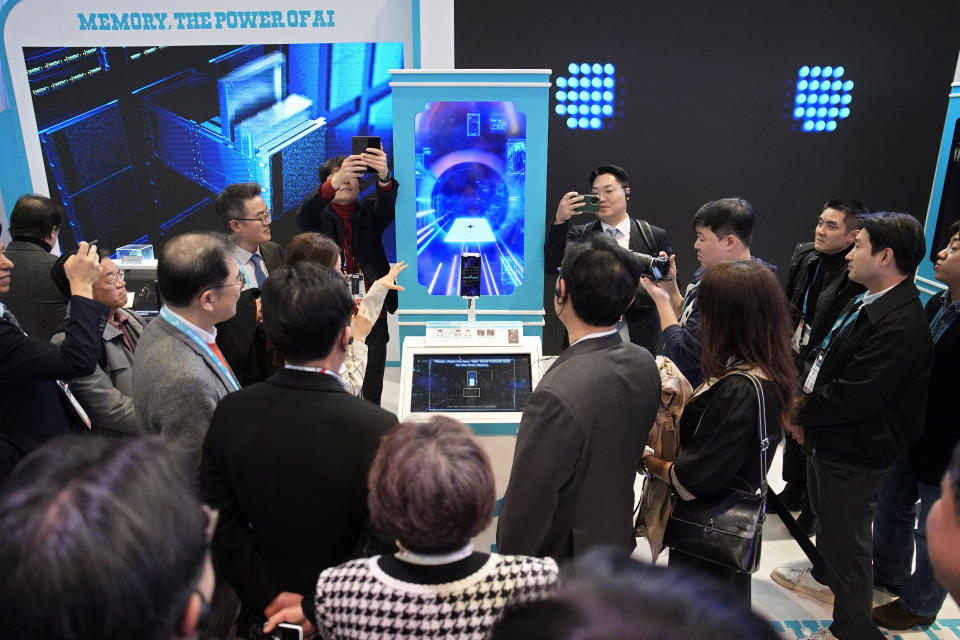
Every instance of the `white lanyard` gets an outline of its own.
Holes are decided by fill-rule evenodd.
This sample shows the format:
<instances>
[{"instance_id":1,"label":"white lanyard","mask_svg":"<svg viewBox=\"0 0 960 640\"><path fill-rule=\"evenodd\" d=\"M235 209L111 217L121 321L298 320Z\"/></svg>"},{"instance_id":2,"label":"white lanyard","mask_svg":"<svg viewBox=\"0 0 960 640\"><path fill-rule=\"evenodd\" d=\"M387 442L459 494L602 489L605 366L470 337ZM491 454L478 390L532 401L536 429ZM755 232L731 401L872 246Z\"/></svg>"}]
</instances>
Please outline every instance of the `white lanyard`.
<instances>
[{"instance_id":1,"label":"white lanyard","mask_svg":"<svg viewBox=\"0 0 960 640\"><path fill-rule=\"evenodd\" d=\"M331 376L346 390L346 386L337 372L321 367L313 367L289 364L285 364L286 369L309 372L326 374Z\"/></svg>"}]
</instances>

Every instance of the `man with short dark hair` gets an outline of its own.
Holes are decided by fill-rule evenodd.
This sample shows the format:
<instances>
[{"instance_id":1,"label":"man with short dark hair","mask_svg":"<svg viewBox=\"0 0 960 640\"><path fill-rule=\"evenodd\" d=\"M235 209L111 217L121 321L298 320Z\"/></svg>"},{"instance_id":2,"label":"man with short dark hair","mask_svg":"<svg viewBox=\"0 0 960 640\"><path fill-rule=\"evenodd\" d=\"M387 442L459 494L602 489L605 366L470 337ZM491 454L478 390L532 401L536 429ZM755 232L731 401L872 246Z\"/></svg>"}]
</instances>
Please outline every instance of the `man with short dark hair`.
<instances>
[{"instance_id":1,"label":"man with short dark hair","mask_svg":"<svg viewBox=\"0 0 960 640\"><path fill-rule=\"evenodd\" d=\"M328 266L305 262L276 268L263 287L263 319L268 338L285 359L285 367L267 379L221 399L203 446L200 489L206 501L221 511L213 544L214 562L219 576L230 583L243 602L238 631L244 638L257 617L267 617L305 598L311 602L320 570L351 559L361 539L367 517L367 474L382 435L398 421L394 415L347 393L337 373L350 343L353 302L342 275Z\"/></svg>"},{"instance_id":2,"label":"man with short dark hair","mask_svg":"<svg viewBox=\"0 0 960 640\"><path fill-rule=\"evenodd\" d=\"M259 289L271 271L283 264L283 250L277 243L271 242L271 213L261 195L261 186L254 182L229 184L215 199L215 207L227 230L234 247L234 256L241 267L245 281L237 304L236 315L217 325L217 343L242 386L260 381L275 370L268 350L259 319Z\"/></svg>"},{"instance_id":3,"label":"man with short dark hair","mask_svg":"<svg viewBox=\"0 0 960 640\"><path fill-rule=\"evenodd\" d=\"M614 165L601 165L592 171L589 177L591 192L599 197L599 210L595 221L579 225L571 225L569 221L573 217L582 214L583 198L576 192L568 192L562 197L553 221L548 228L545 252L545 268L548 276L555 276L569 246L596 234L603 234L625 249L654 256L661 254L670 255L673 251L666 231L628 214L627 207L630 196L629 177L624 169ZM639 288L633 302L624 315L624 337L655 354L660 340L660 322L654 305L646 291Z\"/></svg>"},{"instance_id":4,"label":"man with short dark hair","mask_svg":"<svg viewBox=\"0 0 960 640\"><path fill-rule=\"evenodd\" d=\"M8 292L0 294L0 303L16 310L21 328L30 336L48 341L66 314L68 296L64 296L50 279L50 271L57 259L51 252L57 244L59 232L64 214L63 208L45 196L25 194L19 197L10 214L10 227L11 241L5 249L5 253L17 266L17 275Z\"/></svg>"},{"instance_id":5,"label":"man with short dark hair","mask_svg":"<svg viewBox=\"0 0 960 640\"><path fill-rule=\"evenodd\" d=\"M217 403L226 394L239 388L236 378L216 344L216 324L233 316L243 277L229 242L221 236L207 233L188 233L173 238L161 249L157 272L160 291L164 304L159 316L144 330L134 358L133 377L134 404L141 427L145 433L160 433L176 441L188 452L195 467L199 468L201 446Z\"/></svg>"},{"instance_id":6,"label":"man with short dark hair","mask_svg":"<svg viewBox=\"0 0 960 640\"><path fill-rule=\"evenodd\" d=\"M850 250L862 224L862 216L869 211L857 200L831 199L824 204L816 226L814 242L798 243L791 261L787 280L786 293L791 305L792 324L794 328L792 343L799 375L803 374L803 364L809 352L819 344L843 308L857 295L863 292L864 286L850 280L844 257ZM813 535L815 524L806 494L806 462L796 438L785 438L782 473L787 485L779 497L790 509L802 511L796 520L809 535Z\"/></svg>"},{"instance_id":7,"label":"man with short dark hair","mask_svg":"<svg viewBox=\"0 0 960 640\"><path fill-rule=\"evenodd\" d=\"M635 547L633 530L634 478L659 405L661 386L657 367L650 351L623 340L615 325L632 302L641 270L629 252L601 236L593 234L567 248L554 293L554 307L572 342L547 371L526 403L519 428L510 479L502 504L497 533L498 550L503 553L553 557L559 561L580 554L593 546L610 545L629 551Z\"/></svg>"},{"instance_id":8,"label":"man with short dark hair","mask_svg":"<svg viewBox=\"0 0 960 640\"><path fill-rule=\"evenodd\" d=\"M802 428L803 452L808 456L808 489L812 510L819 520L815 541L820 552L846 586L830 582L822 567L811 570L779 567L770 576L782 586L812 595L825 602L834 601L833 624L810 637L819 640L859 638L864 624L870 624L873 591L872 524L879 491L888 468L921 436L933 351L930 328L912 277L925 252L923 229L915 217L900 213L881 213L864 216L864 225L847 257L850 279L865 286L867 291L845 308L816 349L811 352L796 421Z\"/></svg>"},{"instance_id":9,"label":"man with short dark hair","mask_svg":"<svg viewBox=\"0 0 960 640\"><path fill-rule=\"evenodd\" d=\"M926 524L929 540L929 559L938 581L948 590L955 602L960 603L960 555L956 551L960 544L960 445L954 448L949 466L940 484L941 494L931 509Z\"/></svg>"},{"instance_id":10,"label":"man with short dark hair","mask_svg":"<svg viewBox=\"0 0 960 640\"><path fill-rule=\"evenodd\" d=\"M125 440L71 436L51 441L28 456L10 476L0 497L0 563L0 637L42 640L99 640L109 638L131 638L156 640L196 638L201 630L213 587L212 573L206 553L209 517L196 498L185 461L176 447L158 437Z\"/></svg>"},{"instance_id":11,"label":"man with short dark hair","mask_svg":"<svg viewBox=\"0 0 960 640\"><path fill-rule=\"evenodd\" d=\"M363 154L332 157L321 165L318 173L320 185L306 197L297 212L297 222L300 230L321 232L337 242L342 251L341 262L342 270L355 281L364 284L356 299L391 269L381 240L385 231L395 218L395 206L398 184L391 176L386 155L382 149L368 148ZM380 404L386 358L386 346L389 340L386 315L397 310L398 300L396 291L389 291L380 314L366 340L368 357L361 396L376 404ZM376 172L377 179L375 195L359 202L360 180L366 173L368 167Z\"/></svg>"},{"instance_id":12,"label":"man with short dark hair","mask_svg":"<svg viewBox=\"0 0 960 640\"><path fill-rule=\"evenodd\" d=\"M701 267L695 272L693 281L682 296L679 290L674 256L670 256L669 278L660 284L644 277L641 282L656 304L664 340L664 354L673 361L695 389L703 380L700 364L702 349L697 290L700 279L707 268L721 261L752 259L775 271L775 267L750 254L754 222L754 212L751 204L742 198L725 198L705 203L694 215L692 226L697 238L694 245Z\"/></svg>"},{"instance_id":13,"label":"man with short dark hair","mask_svg":"<svg viewBox=\"0 0 960 640\"><path fill-rule=\"evenodd\" d=\"M929 300L925 308L934 344L933 366L930 377L927 410L922 435L908 452L900 455L887 474L879 498L874 524L874 580L901 597L872 610L874 621L889 629L902 630L934 622L948 593L934 575L928 553L926 519L933 505L941 496L940 481L950 462L950 454L960 440L960 431L957 427L956 394L960 387L960 235L960 220L950 227L947 246L938 253L933 276L947 286L947 290ZM916 503L920 503L918 524ZM916 562L913 568L914 546L916 550Z\"/></svg>"}]
</instances>

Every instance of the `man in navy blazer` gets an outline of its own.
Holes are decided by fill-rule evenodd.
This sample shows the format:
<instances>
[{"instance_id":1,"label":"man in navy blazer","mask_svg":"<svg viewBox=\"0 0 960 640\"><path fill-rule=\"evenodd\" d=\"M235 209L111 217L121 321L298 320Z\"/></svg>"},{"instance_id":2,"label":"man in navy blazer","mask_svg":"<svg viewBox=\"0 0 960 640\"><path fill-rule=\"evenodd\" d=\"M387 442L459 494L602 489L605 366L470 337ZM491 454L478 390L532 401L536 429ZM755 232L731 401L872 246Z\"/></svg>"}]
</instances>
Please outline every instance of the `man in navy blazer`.
<instances>
[{"instance_id":1,"label":"man in navy blazer","mask_svg":"<svg viewBox=\"0 0 960 640\"><path fill-rule=\"evenodd\" d=\"M500 553L553 557L561 561L600 545L612 545L628 552L636 546L633 531L634 478L659 406L661 386L657 365L649 351L622 339L615 324L633 299L641 272L628 252L597 234L567 248L554 293L554 307L572 343L553 363L529 398L520 423L512 469L498 521L497 542Z\"/></svg>"},{"instance_id":2,"label":"man in navy blazer","mask_svg":"<svg viewBox=\"0 0 960 640\"><path fill-rule=\"evenodd\" d=\"M212 547L214 564L219 578L229 581L243 602L238 630L243 638L257 617L268 617L283 608L313 597L319 571L352 558L364 533L367 516L367 474L383 434L397 422L394 415L347 392L338 374L351 339L352 299L342 275L325 265L304 262L275 269L262 288L263 319L267 336L285 359L285 367L264 381L243 388L220 401L204 443L201 470L201 492L205 501L219 510L220 516Z\"/></svg>"},{"instance_id":3,"label":"man in navy blazer","mask_svg":"<svg viewBox=\"0 0 960 640\"><path fill-rule=\"evenodd\" d=\"M101 333L106 323L108 306L93 300L92 287L102 272L96 248L81 242L76 256L71 256L64 265L71 291L69 320L64 341L59 345L25 335L14 315L0 303L0 484L19 460L46 440L69 432L71 423L64 411L75 411L64 391L58 388L58 381L91 374L97 365ZM0 248L0 294L9 292L14 264Z\"/></svg>"}]
</instances>

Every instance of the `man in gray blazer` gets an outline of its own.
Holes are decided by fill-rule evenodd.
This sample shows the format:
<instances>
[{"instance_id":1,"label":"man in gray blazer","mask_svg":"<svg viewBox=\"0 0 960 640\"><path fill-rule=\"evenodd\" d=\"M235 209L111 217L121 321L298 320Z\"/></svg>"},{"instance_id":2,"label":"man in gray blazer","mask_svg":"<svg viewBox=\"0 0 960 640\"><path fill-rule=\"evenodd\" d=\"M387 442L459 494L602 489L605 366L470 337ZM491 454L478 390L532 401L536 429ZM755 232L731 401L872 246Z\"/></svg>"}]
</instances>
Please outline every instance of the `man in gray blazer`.
<instances>
[{"instance_id":1,"label":"man in gray blazer","mask_svg":"<svg viewBox=\"0 0 960 640\"><path fill-rule=\"evenodd\" d=\"M622 340L615 326L632 302L641 271L629 252L597 234L567 248L555 289L554 307L572 342L548 370L528 400L520 423L511 475L501 509L497 535L499 553L550 556L562 561L597 545L611 545L629 551L636 545L633 533L634 478L658 409L661 386L655 360L647 349Z\"/></svg>"},{"instance_id":2,"label":"man in gray blazer","mask_svg":"<svg viewBox=\"0 0 960 640\"><path fill-rule=\"evenodd\" d=\"M218 234L189 233L175 237L166 244L160 253L157 270L160 291L164 304L159 316L147 326L139 342L134 360L133 386L134 404L141 427L146 433L160 433L178 442L199 470L201 447L218 401L228 393L239 388L235 376L216 345L216 324L233 316L243 277L228 241Z\"/></svg>"},{"instance_id":3,"label":"man in gray blazer","mask_svg":"<svg viewBox=\"0 0 960 640\"><path fill-rule=\"evenodd\" d=\"M0 295L0 302L15 310L21 328L32 337L48 341L65 316L69 296L64 296L51 280L50 272L57 259L51 252L58 242L59 231L64 213L62 207L45 196L25 194L18 199L10 214L10 232L12 240L5 249L5 255L16 264L16 276L7 293Z\"/></svg>"}]
</instances>

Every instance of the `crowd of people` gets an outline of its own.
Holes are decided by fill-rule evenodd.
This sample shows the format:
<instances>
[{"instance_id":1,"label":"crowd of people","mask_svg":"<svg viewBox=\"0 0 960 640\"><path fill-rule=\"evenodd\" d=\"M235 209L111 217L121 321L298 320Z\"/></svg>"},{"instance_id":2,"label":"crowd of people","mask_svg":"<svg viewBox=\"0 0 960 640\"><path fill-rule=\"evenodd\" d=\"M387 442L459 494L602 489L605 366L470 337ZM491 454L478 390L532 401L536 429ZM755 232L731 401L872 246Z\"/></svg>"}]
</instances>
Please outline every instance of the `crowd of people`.
<instances>
[{"instance_id":1,"label":"crowd of people","mask_svg":"<svg viewBox=\"0 0 960 640\"><path fill-rule=\"evenodd\" d=\"M750 612L751 574L674 541L666 569L629 560L635 544L634 479L642 471L648 490L695 507L734 492L763 495L774 450L785 441L782 499L816 543L823 566L776 568L774 582L833 605L833 623L810 636L819 640L864 638L867 625L901 629L932 623L949 592L960 597L960 567L951 547L960 541L960 436L947 403L958 383L960 331L960 223L955 223L934 267L945 290L923 306L912 278L926 251L921 224L907 213L873 213L854 200L828 200L817 218L814 242L798 244L782 289L771 265L751 254L755 211L744 198L725 198L703 204L691 221L700 268L682 291L667 232L629 214L630 182L622 167L600 166L588 178L600 204L595 222L572 224L584 201L575 191L562 196L546 237L545 268L556 276L552 305L566 332L566 348L544 374L525 405L506 493L498 506L490 460L468 426L448 417L401 423L380 405L387 341L386 314L396 311L403 263L389 265L380 238L394 216L397 186L382 149L329 159L296 216L301 232L284 248L271 241L271 214L256 183L230 184L213 203L228 234L188 233L170 238L158 253L157 280L164 307L148 325L128 309L124 275L103 247L81 241L76 252L54 257L63 210L43 196L21 196L10 215L11 242L0 257L0 542L0 634L48 638L262 637L289 623L324 638L622 638L775 637L770 626ZM665 371L684 378L692 392L673 423L667 419ZM489 526L499 507L496 552L472 548L471 539ZM675 430L675 449L647 447L654 425ZM369 168L377 175L372 197L359 201L360 179ZM645 268L652 256L670 261L663 278ZM900 597L874 609L875 585Z\"/></svg>"}]
</instances>

